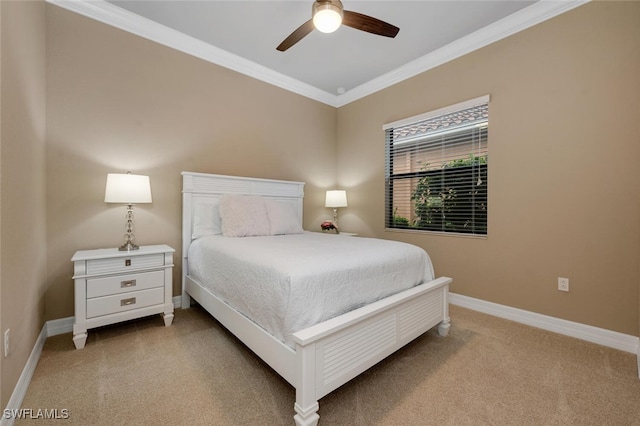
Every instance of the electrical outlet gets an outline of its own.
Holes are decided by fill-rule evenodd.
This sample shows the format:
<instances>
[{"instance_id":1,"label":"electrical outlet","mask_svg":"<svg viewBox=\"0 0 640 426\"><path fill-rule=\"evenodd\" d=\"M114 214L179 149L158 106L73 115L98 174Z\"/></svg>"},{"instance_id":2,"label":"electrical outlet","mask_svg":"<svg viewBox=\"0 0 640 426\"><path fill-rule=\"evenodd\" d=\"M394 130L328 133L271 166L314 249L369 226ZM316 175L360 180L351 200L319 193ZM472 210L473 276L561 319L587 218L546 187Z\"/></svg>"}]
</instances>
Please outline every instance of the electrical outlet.
<instances>
[{"instance_id":1,"label":"electrical outlet","mask_svg":"<svg viewBox=\"0 0 640 426\"><path fill-rule=\"evenodd\" d=\"M568 278L564 278L558 277L558 290L568 292L569 290L569 280Z\"/></svg>"},{"instance_id":2,"label":"electrical outlet","mask_svg":"<svg viewBox=\"0 0 640 426\"><path fill-rule=\"evenodd\" d=\"M9 353L10 345L9 347L10 337L10 329L7 329L4 333L4 357L7 357Z\"/></svg>"}]
</instances>

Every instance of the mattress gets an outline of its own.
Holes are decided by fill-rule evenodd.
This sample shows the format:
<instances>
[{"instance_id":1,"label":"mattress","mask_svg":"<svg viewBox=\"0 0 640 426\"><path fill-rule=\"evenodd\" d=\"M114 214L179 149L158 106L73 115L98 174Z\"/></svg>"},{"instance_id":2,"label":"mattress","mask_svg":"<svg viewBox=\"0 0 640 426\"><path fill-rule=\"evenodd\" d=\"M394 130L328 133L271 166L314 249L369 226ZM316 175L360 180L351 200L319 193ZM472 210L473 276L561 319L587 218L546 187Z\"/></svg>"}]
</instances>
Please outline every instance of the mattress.
<instances>
[{"instance_id":1,"label":"mattress","mask_svg":"<svg viewBox=\"0 0 640 426\"><path fill-rule=\"evenodd\" d=\"M290 347L295 347L291 337L293 333L414 286L434 279L433 266L427 253L417 246L394 241L308 232L300 234L234 238L217 235L203 237L193 241L188 250L188 275L208 289L219 298L253 321Z\"/></svg>"}]
</instances>

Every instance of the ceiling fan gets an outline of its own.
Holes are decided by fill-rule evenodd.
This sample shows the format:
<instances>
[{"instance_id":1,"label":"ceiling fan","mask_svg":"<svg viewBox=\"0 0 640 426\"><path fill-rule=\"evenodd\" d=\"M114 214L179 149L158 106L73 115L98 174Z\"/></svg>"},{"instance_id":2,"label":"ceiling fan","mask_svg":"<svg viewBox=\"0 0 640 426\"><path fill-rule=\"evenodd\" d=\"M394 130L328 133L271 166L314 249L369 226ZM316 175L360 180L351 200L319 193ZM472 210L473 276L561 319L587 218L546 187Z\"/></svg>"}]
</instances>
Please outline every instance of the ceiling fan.
<instances>
[{"instance_id":1,"label":"ceiling fan","mask_svg":"<svg viewBox=\"0 0 640 426\"><path fill-rule=\"evenodd\" d=\"M326 33L330 33L336 30L343 24L352 28L387 37L394 38L400 30L395 26L375 18L355 12L344 10L341 0L315 0L312 9L312 19L308 20L287 37L276 49L280 51L285 51L291 47L315 29Z\"/></svg>"}]
</instances>

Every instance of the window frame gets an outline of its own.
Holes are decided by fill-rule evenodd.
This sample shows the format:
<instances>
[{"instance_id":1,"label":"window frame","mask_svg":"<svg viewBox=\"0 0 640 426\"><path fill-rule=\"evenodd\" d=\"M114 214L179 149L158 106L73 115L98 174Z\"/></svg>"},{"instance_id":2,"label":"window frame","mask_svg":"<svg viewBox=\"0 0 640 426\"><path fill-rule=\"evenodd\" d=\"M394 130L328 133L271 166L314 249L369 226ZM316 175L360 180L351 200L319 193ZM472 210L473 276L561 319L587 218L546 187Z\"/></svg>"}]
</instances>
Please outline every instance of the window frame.
<instances>
[{"instance_id":1,"label":"window frame","mask_svg":"<svg viewBox=\"0 0 640 426\"><path fill-rule=\"evenodd\" d=\"M415 116L389 123L382 126L385 133L385 231L414 232L421 233L486 239L488 234L488 185L485 181L488 177L488 109L490 98L489 94L480 97ZM486 194L480 199L485 201L487 207L479 210L484 211L485 219L479 223L483 225L478 230L472 228L470 232L456 232L456 230L447 231L445 223L433 224L433 229L429 229L429 224L422 228L409 225L405 226L394 226L395 209L393 194L395 182L407 179L421 179L430 175L446 181L447 177L463 172L462 167L470 172L469 182L474 182L477 176L484 176ZM476 158L485 159L472 164L449 168L444 167L444 161L439 169L415 170L393 174L393 130L398 128L416 126L420 123L452 114L464 112L469 109L485 105L487 109L487 114L484 120L486 125L480 128L480 141L483 137L487 147L484 156L471 156L472 160ZM460 127L460 131L465 137L468 130L469 143L473 143L474 135L469 126L474 125L473 121ZM412 210L412 217L416 212L413 197L417 183L409 183L411 194L407 200ZM474 215L479 211L474 204L469 208L470 220L475 225L476 221ZM424 153L428 152L426 143L419 152ZM416 142L418 146L425 141L418 137ZM424 139L429 139L428 131L425 131ZM439 131L434 131L435 137ZM468 154L474 154L473 150ZM455 161L456 157L450 160Z\"/></svg>"}]
</instances>

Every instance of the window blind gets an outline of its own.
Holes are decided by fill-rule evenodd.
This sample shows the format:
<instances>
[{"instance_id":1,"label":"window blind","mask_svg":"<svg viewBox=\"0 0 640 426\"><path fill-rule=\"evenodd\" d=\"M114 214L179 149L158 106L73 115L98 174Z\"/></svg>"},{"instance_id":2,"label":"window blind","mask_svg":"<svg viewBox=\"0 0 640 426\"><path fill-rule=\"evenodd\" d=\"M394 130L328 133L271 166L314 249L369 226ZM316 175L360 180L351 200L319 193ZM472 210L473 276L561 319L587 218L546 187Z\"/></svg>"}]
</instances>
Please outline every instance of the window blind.
<instances>
[{"instance_id":1,"label":"window blind","mask_svg":"<svg viewBox=\"0 0 640 426\"><path fill-rule=\"evenodd\" d=\"M488 105L489 97L485 96L446 108L389 124L384 126L386 153L385 176L386 180L385 227L390 228L481 235L487 235L488 119Z\"/></svg>"}]
</instances>

